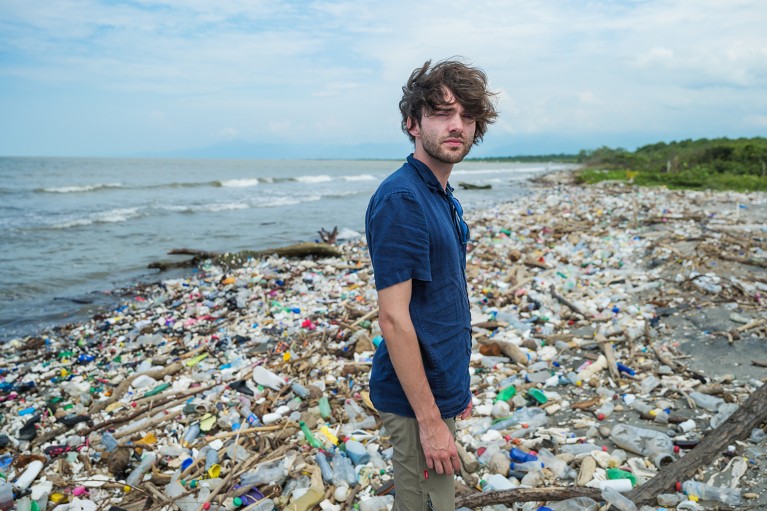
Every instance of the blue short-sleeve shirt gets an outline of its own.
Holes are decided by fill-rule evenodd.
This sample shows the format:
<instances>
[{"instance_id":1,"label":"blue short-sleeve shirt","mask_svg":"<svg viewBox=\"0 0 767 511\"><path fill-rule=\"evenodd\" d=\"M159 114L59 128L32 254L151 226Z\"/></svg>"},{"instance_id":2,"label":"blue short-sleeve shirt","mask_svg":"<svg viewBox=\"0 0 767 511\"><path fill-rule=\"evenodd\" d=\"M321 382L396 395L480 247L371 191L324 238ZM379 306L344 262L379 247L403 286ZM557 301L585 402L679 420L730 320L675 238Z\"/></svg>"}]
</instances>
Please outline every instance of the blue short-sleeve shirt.
<instances>
[{"instance_id":1,"label":"blue short-sleeve shirt","mask_svg":"<svg viewBox=\"0 0 767 511\"><path fill-rule=\"evenodd\" d=\"M470 401L468 365L471 349L470 315L465 273L466 261L466 246L462 244L452 208L452 201L430 169L411 154L404 165L384 180L370 200L366 215L366 236L378 291L412 278L412 294L409 309L422 354L425 372L437 405L443 418L454 417L462 412ZM394 370L384 339L375 353L370 379L371 400L378 410L409 417L416 417Z\"/></svg>"}]
</instances>

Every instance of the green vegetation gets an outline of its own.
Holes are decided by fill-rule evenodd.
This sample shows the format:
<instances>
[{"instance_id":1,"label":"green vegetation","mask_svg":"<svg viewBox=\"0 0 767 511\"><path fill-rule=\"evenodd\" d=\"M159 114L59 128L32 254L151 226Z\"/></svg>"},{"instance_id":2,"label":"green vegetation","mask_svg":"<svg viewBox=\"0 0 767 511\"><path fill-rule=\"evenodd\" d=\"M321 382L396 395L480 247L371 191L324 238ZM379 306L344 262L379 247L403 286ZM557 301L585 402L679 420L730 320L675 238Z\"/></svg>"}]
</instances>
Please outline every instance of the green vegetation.
<instances>
[{"instance_id":1,"label":"green vegetation","mask_svg":"<svg viewBox=\"0 0 767 511\"><path fill-rule=\"evenodd\" d=\"M537 155L522 155L511 157L494 157L472 158L467 158L467 160L490 162L510 162L533 163L545 163L549 162L570 163L581 163L580 155L574 154L569 154L559 153L561 154Z\"/></svg>"},{"instance_id":2,"label":"green vegetation","mask_svg":"<svg viewBox=\"0 0 767 511\"><path fill-rule=\"evenodd\" d=\"M580 151L577 161L586 167L579 172L579 180L587 184L607 180L617 180L630 181L641 186L665 186L675 188L751 191L767 191L767 139L762 137L732 140L728 138L691 140L667 143L661 142L641 147L633 152L605 147L592 151Z\"/></svg>"}]
</instances>

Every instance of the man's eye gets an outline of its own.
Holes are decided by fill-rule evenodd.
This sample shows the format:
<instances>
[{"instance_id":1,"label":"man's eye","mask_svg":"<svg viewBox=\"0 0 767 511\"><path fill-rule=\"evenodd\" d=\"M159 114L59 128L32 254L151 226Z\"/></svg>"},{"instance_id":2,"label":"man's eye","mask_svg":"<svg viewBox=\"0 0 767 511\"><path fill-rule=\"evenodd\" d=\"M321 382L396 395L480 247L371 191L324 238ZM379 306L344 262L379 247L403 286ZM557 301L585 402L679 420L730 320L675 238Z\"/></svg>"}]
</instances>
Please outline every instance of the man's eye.
<instances>
[{"instance_id":1,"label":"man's eye","mask_svg":"<svg viewBox=\"0 0 767 511\"><path fill-rule=\"evenodd\" d=\"M475 122L475 117L471 115L462 115L462 117L465 121L470 122Z\"/></svg>"},{"instance_id":2,"label":"man's eye","mask_svg":"<svg viewBox=\"0 0 767 511\"><path fill-rule=\"evenodd\" d=\"M447 117L449 114L449 112L445 111L437 111L433 114L436 116L441 117Z\"/></svg>"}]
</instances>

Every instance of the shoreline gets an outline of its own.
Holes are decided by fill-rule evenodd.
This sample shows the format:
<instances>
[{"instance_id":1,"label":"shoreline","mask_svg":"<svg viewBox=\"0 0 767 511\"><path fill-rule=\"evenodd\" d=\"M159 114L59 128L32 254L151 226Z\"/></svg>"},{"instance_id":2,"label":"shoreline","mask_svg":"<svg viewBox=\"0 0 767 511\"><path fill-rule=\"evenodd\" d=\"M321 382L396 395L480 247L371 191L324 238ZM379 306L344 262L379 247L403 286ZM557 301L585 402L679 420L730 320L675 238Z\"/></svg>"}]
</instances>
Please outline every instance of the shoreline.
<instances>
[{"instance_id":1,"label":"shoreline","mask_svg":"<svg viewBox=\"0 0 767 511\"><path fill-rule=\"evenodd\" d=\"M685 192L607 184L585 188L567 184L554 175L512 202L466 212L475 240L468 256L467 270L473 326L472 383L476 416L459 424L458 439L467 453L466 466L491 444L499 448L554 449L566 442L551 424L564 428L577 439L614 449L608 430L623 421L642 426L649 424L624 398L628 394L696 423L687 434L671 424L650 424L675 433L675 438L702 439L712 430L707 421L717 413L691 409L684 396L706 384L731 403L742 403L767 378L767 371L760 365L767 322L767 267L762 239L767 221L767 193ZM152 401L194 392L192 402L215 416L213 428L193 443L198 450L226 431L225 415L241 406L243 395L261 422L279 425L281 433L267 433L272 451L296 452L289 480L315 468L314 453L297 425L300 419L317 435L321 423L353 437L350 399L367 415L367 378L376 330L372 274L363 240L339 244L343 257L311 260L259 259L231 272L217 268L133 289L132 299L114 311L40 335L14 339L4 345L3 378L15 385L34 379L34 391L14 390L39 412L55 395L73 406L55 411L40 423L33 441L15 438L30 417L13 415L24 408L18 400L8 400L2 432L15 440L9 444L15 453L34 454L79 432L90 440L83 451L93 465L87 475L102 474L110 481L122 480L107 469L99 426L146 407L146 417L155 416ZM179 419L123 433L127 440L155 431L159 473L171 474L184 456L182 437L203 415L182 405L170 409ZM515 409L541 409L549 419L548 429L509 427L505 436L488 436L487 421L513 413ZM596 371L577 386L548 380L584 370L609 352L635 374ZM739 484L755 504L767 505L766 481L746 477ZM252 374L258 366L266 369L295 385L272 391ZM484 465L462 477L458 490L467 494L490 469ZM767 459L747 449L767 449L765 441L737 446L763 473ZM91 492L118 505L134 498L117 490L92 488ZM599 388L616 394L614 410L602 422L594 413L606 403ZM494 400L504 381L518 389L504 411ZM131 389L122 384L144 370L154 371L154 383ZM385 450L386 440L368 425L361 439ZM251 457L270 458L261 444L250 440L243 444ZM532 387L544 392L548 401L536 404L524 398ZM72 414L88 418L62 432L59 423ZM322 395L330 399L331 415L325 419L317 412ZM365 476L374 488L388 480L389 473ZM82 484L76 473L64 480L68 486ZM372 497L370 485L357 494L357 500ZM644 393L651 376L661 384ZM570 484L547 473L551 483ZM165 382L168 387L142 399ZM596 400L586 408L571 405ZM577 470L582 460L569 459Z\"/></svg>"}]
</instances>

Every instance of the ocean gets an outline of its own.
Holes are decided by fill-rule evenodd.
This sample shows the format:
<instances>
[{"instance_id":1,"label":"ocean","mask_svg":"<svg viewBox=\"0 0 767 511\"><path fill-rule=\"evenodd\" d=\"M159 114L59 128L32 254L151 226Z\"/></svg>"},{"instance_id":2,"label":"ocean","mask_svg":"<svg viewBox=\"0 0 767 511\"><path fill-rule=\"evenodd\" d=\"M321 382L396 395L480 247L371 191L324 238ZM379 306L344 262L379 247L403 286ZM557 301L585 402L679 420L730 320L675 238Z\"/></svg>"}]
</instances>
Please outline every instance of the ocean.
<instances>
[{"instance_id":1,"label":"ocean","mask_svg":"<svg viewBox=\"0 0 767 511\"><path fill-rule=\"evenodd\" d=\"M270 248L319 239L318 230L337 227L345 237L363 233L366 203L380 181L401 165L401 161L365 160L202 160L67 158L5 158L0 159L0 341L29 335L60 324L82 320L116 303L120 290L139 283L157 282L170 275L146 268L151 262L175 259L165 254L173 248L188 248L221 252ZM527 178L562 167L554 164L529 164L465 161L455 167L450 181L466 210L511 200L525 193ZM459 182L493 186L483 190L461 190Z\"/></svg>"}]
</instances>

